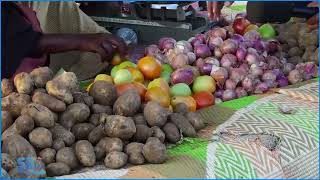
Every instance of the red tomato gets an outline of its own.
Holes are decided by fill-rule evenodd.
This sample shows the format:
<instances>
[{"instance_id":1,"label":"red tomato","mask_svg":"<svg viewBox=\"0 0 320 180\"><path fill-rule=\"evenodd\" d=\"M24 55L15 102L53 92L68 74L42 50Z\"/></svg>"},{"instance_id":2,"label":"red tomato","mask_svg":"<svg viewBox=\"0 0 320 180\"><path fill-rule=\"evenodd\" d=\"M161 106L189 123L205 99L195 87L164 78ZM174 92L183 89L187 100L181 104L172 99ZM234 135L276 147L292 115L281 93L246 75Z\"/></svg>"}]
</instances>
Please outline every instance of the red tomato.
<instances>
[{"instance_id":1,"label":"red tomato","mask_svg":"<svg viewBox=\"0 0 320 180\"><path fill-rule=\"evenodd\" d=\"M149 89L148 89L145 95L145 100L148 101L154 101L158 102L161 106L165 107L169 107L170 103L170 97L168 93L164 91L159 87L153 87Z\"/></svg>"},{"instance_id":2,"label":"red tomato","mask_svg":"<svg viewBox=\"0 0 320 180\"><path fill-rule=\"evenodd\" d=\"M199 109L213 105L214 105L215 98L212 93L204 91L200 92L198 92L193 95L193 97L195 100L197 105L197 109Z\"/></svg>"},{"instance_id":3,"label":"red tomato","mask_svg":"<svg viewBox=\"0 0 320 180\"><path fill-rule=\"evenodd\" d=\"M250 24L250 22L245 18L238 18L234 20L233 27L234 31L238 34L243 35L245 30Z\"/></svg>"},{"instance_id":4,"label":"red tomato","mask_svg":"<svg viewBox=\"0 0 320 180\"><path fill-rule=\"evenodd\" d=\"M160 77L162 69L161 64L156 61L154 57L150 56L146 56L138 61L138 67L140 71L141 71L145 78L151 80Z\"/></svg>"}]
</instances>

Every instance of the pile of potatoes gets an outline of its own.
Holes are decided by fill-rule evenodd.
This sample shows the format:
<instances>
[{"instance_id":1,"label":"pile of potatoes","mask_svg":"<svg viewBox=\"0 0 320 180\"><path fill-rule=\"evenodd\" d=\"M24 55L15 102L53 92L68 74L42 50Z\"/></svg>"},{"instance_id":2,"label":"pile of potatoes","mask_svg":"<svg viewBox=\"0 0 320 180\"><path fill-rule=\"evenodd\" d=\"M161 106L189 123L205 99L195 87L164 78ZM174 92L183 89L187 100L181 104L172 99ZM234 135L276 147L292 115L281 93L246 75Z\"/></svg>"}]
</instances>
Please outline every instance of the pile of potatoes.
<instances>
[{"instance_id":1,"label":"pile of potatoes","mask_svg":"<svg viewBox=\"0 0 320 180\"><path fill-rule=\"evenodd\" d=\"M318 64L318 48L319 44L318 39L318 29L310 30L307 24L304 19L294 18L293 20L283 24L273 24L279 34L276 38L281 44L281 50L280 56L286 58L289 63L296 64L306 62L315 62L315 64Z\"/></svg>"},{"instance_id":2,"label":"pile of potatoes","mask_svg":"<svg viewBox=\"0 0 320 180\"><path fill-rule=\"evenodd\" d=\"M139 165L146 163L163 163L167 160L166 143L178 143L184 137L195 137L198 130L204 128L205 124L196 112L188 112L186 104L178 104L174 112L153 101L143 104L138 93L134 90L129 90L119 97L114 85L105 81L96 81L90 89L89 93L80 90L76 75L70 71L54 76L53 72L47 67L35 68L31 73L21 73L15 76L13 82L7 79L2 79L2 172L7 172L11 178L37 178L59 176L70 174L83 167L91 167L100 162L109 168L115 169L123 167L128 164ZM38 175L18 172L17 161L18 157L33 157L37 165L45 170L46 175Z\"/></svg>"}]
</instances>

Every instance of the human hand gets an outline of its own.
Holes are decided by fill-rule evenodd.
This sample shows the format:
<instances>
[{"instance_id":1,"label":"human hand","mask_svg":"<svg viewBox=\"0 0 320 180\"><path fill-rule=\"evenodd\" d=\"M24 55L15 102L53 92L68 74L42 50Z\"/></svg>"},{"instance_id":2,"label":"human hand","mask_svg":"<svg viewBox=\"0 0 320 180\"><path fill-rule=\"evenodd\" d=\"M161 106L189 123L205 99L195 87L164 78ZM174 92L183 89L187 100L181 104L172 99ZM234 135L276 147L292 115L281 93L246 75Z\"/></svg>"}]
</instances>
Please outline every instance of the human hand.
<instances>
[{"instance_id":1,"label":"human hand","mask_svg":"<svg viewBox=\"0 0 320 180\"><path fill-rule=\"evenodd\" d=\"M233 1L227 1L223 2L219 1L210 2L212 1L210 1L206 4L208 4L208 15L210 20L213 21L220 21L222 17L221 16L221 11L224 6L228 7L232 5L233 3Z\"/></svg>"},{"instance_id":2,"label":"human hand","mask_svg":"<svg viewBox=\"0 0 320 180\"><path fill-rule=\"evenodd\" d=\"M127 53L127 46L124 41L120 38L111 34L103 33L99 33L101 34L89 34L84 36L84 37L80 42L80 49L81 51L85 51L92 52L100 54L102 62L103 61L111 61L113 57L114 54L117 53L123 58Z\"/></svg>"},{"instance_id":3,"label":"human hand","mask_svg":"<svg viewBox=\"0 0 320 180\"><path fill-rule=\"evenodd\" d=\"M317 14L313 16L307 20L307 25L308 23L309 27L311 30L318 29L318 24L319 26L318 21L318 15L319 17L318 12ZM318 7L319 3L318 5L318 2L312 2L308 4L308 7Z\"/></svg>"}]
</instances>

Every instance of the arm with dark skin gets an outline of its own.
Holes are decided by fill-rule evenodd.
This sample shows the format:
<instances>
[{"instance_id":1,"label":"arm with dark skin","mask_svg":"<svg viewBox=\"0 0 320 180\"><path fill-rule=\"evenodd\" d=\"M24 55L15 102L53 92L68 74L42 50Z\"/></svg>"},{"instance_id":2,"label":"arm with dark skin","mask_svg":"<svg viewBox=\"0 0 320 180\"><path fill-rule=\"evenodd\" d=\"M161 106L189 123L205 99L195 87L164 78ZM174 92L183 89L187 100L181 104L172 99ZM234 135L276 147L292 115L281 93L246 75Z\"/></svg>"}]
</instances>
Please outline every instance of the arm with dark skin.
<instances>
[{"instance_id":1,"label":"arm with dark skin","mask_svg":"<svg viewBox=\"0 0 320 180\"><path fill-rule=\"evenodd\" d=\"M103 33L99 34L42 34L38 41L37 46L31 56L38 57L44 54L49 54L65 52L70 51L76 51L91 52L100 54L102 61L110 61L112 58L115 52L119 53L122 57L126 55L127 51L126 45L123 40L111 34Z\"/></svg>"}]
</instances>

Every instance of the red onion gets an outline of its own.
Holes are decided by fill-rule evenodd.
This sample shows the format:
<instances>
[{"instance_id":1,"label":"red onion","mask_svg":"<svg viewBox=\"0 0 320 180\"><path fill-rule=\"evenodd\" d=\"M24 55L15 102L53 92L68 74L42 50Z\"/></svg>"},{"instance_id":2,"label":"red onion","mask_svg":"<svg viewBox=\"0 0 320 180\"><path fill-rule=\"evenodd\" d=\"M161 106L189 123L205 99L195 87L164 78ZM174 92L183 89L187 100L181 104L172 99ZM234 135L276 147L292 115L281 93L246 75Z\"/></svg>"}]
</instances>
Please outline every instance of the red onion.
<instances>
[{"instance_id":1,"label":"red onion","mask_svg":"<svg viewBox=\"0 0 320 180\"><path fill-rule=\"evenodd\" d=\"M199 68L195 66L187 65L182 68L180 69L191 69L194 75L194 79L195 78L197 77L200 76Z\"/></svg>"},{"instance_id":2,"label":"red onion","mask_svg":"<svg viewBox=\"0 0 320 180\"><path fill-rule=\"evenodd\" d=\"M276 88L278 85L277 81L268 80L264 82L267 84L268 88Z\"/></svg>"},{"instance_id":3,"label":"red onion","mask_svg":"<svg viewBox=\"0 0 320 180\"><path fill-rule=\"evenodd\" d=\"M205 63L200 67L199 68L201 76L202 75L210 75L213 65L209 63Z\"/></svg>"},{"instance_id":4,"label":"red onion","mask_svg":"<svg viewBox=\"0 0 320 180\"><path fill-rule=\"evenodd\" d=\"M159 42L159 46L160 50L169 49L173 49L175 45L176 41L175 39L167 37L164 37L160 39Z\"/></svg>"},{"instance_id":5,"label":"red onion","mask_svg":"<svg viewBox=\"0 0 320 180\"><path fill-rule=\"evenodd\" d=\"M246 40L246 39L239 45L242 47L246 49L247 48L252 48L253 46L253 42L249 40Z\"/></svg>"},{"instance_id":6,"label":"red onion","mask_svg":"<svg viewBox=\"0 0 320 180\"><path fill-rule=\"evenodd\" d=\"M261 60L258 66L264 71L268 70L269 65L266 63L262 61Z\"/></svg>"},{"instance_id":7,"label":"red onion","mask_svg":"<svg viewBox=\"0 0 320 180\"><path fill-rule=\"evenodd\" d=\"M268 53L274 53L278 51L280 47L280 43L276 40L274 39L270 39L272 40L268 40L266 43L266 49Z\"/></svg>"},{"instance_id":8,"label":"red onion","mask_svg":"<svg viewBox=\"0 0 320 180\"><path fill-rule=\"evenodd\" d=\"M205 43L206 39L205 35L203 34L196 34L195 37L196 39L202 41L200 42Z\"/></svg>"},{"instance_id":9,"label":"red onion","mask_svg":"<svg viewBox=\"0 0 320 180\"><path fill-rule=\"evenodd\" d=\"M237 87L235 90L237 97L238 98L244 97L248 95L247 91L245 91L243 87Z\"/></svg>"},{"instance_id":10,"label":"red onion","mask_svg":"<svg viewBox=\"0 0 320 180\"><path fill-rule=\"evenodd\" d=\"M227 89L234 90L236 88L236 84L233 80L229 79L227 79L225 83L225 88Z\"/></svg>"},{"instance_id":11,"label":"red onion","mask_svg":"<svg viewBox=\"0 0 320 180\"><path fill-rule=\"evenodd\" d=\"M277 79L285 75L283 73L280 69L274 69L270 71L274 72L272 73L276 75Z\"/></svg>"},{"instance_id":12,"label":"red onion","mask_svg":"<svg viewBox=\"0 0 320 180\"><path fill-rule=\"evenodd\" d=\"M193 52L189 52L187 53L188 59L188 64L193 64L196 60L196 56Z\"/></svg>"},{"instance_id":13,"label":"red onion","mask_svg":"<svg viewBox=\"0 0 320 180\"><path fill-rule=\"evenodd\" d=\"M195 61L194 65L195 63L195 66L199 67L198 68L204 65L205 61L203 60L205 59L199 58Z\"/></svg>"},{"instance_id":14,"label":"red onion","mask_svg":"<svg viewBox=\"0 0 320 180\"><path fill-rule=\"evenodd\" d=\"M189 63L189 59L187 55L182 53L177 54L174 58L173 61L170 62L170 65L175 69L181 68Z\"/></svg>"},{"instance_id":15,"label":"red onion","mask_svg":"<svg viewBox=\"0 0 320 180\"><path fill-rule=\"evenodd\" d=\"M259 94L261 94L267 91L269 90L267 89L269 89L267 84L265 82L261 82L263 83L260 83L256 85L254 93Z\"/></svg>"},{"instance_id":16,"label":"red onion","mask_svg":"<svg viewBox=\"0 0 320 180\"><path fill-rule=\"evenodd\" d=\"M147 48L146 46L145 53L145 55L147 56L150 55L148 56L153 56L158 53L160 52L160 50L157 45L153 44L151 46L150 44Z\"/></svg>"},{"instance_id":17,"label":"red onion","mask_svg":"<svg viewBox=\"0 0 320 180\"><path fill-rule=\"evenodd\" d=\"M220 63L216 58L212 57L208 57L204 59L204 60L205 63L209 63L216 66L220 66Z\"/></svg>"},{"instance_id":18,"label":"red onion","mask_svg":"<svg viewBox=\"0 0 320 180\"><path fill-rule=\"evenodd\" d=\"M268 64L268 68L271 69L278 68L280 67L280 63L279 59L275 56L270 56L266 57L266 60L265 60Z\"/></svg>"},{"instance_id":19,"label":"red onion","mask_svg":"<svg viewBox=\"0 0 320 180\"><path fill-rule=\"evenodd\" d=\"M255 64L254 64L250 66L250 75L251 73L254 77L258 77L262 75L263 75L263 71L261 67L260 67Z\"/></svg>"},{"instance_id":20,"label":"red onion","mask_svg":"<svg viewBox=\"0 0 320 180\"><path fill-rule=\"evenodd\" d=\"M258 65L259 63L258 57L259 58L256 54L252 53L250 53L248 52L245 58L245 63L246 61L249 65L256 64Z\"/></svg>"},{"instance_id":21,"label":"red onion","mask_svg":"<svg viewBox=\"0 0 320 180\"><path fill-rule=\"evenodd\" d=\"M215 48L214 51L214 56L220 59L223 55L223 54L219 48Z\"/></svg>"},{"instance_id":22,"label":"red onion","mask_svg":"<svg viewBox=\"0 0 320 180\"><path fill-rule=\"evenodd\" d=\"M279 87L283 87L288 86L289 82L288 83L288 78L284 76L281 77L277 79L277 84L278 82Z\"/></svg>"},{"instance_id":23,"label":"red onion","mask_svg":"<svg viewBox=\"0 0 320 180\"><path fill-rule=\"evenodd\" d=\"M276 81L277 75L276 77L276 73L275 75L271 70L269 71L264 72L264 74L262 76L262 80L265 81L271 80L272 81Z\"/></svg>"},{"instance_id":24,"label":"red onion","mask_svg":"<svg viewBox=\"0 0 320 180\"><path fill-rule=\"evenodd\" d=\"M220 47L222 45L223 41L224 40L220 37L211 37L209 38L207 43L209 48L211 49L209 50L214 50L215 47Z\"/></svg>"},{"instance_id":25,"label":"red onion","mask_svg":"<svg viewBox=\"0 0 320 180\"><path fill-rule=\"evenodd\" d=\"M253 91L256 84L254 80L254 77L249 75L247 76L242 80L241 84L244 89L249 92L252 92Z\"/></svg>"},{"instance_id":26,"label":"red onion","mask_svg":"<svg viewBox=\"0 0 320 180\"><path fill-rule=\"evenodd\" d=\"M221 62L221 67L223 67L229 69L227 68L234 67L236 65L236 61L237 59L235 55L231 54L224 54L221 59L220 64Z\"/></svg>"},{"instance_id":27,"label":"red onion","mask_svg":"<svg viewBox=\"0 0 320 180\"><path fill-rule=\"evenodd\" d=\"M238 48L236 52L236 55L238 62L242 62L240 63L244 62L244 60L246 56L247 53L246 49L242 48Z\"/></svg>"},{"instance_id":28,"label":"red onion","mask_svg":"<svg viewBox=\"0 0 320 180\"><path fill-rule=\"evenodd\" d=\"M203 44L196 46L195 49L195 53L198 58L201 57L201 58L205 58L211 56L211 52L208 46Z\"/></svg>"},{"instance_id":29,"label":"red onion","mask_svg":"<svg viewBox=\"0 0 320 180\"><path fill-rule=\"evenodd\" d=\"M129 48L128 55L129 60L134 63L137 64L138 61L145 56L145 52L146 48L138 46L131 48Z\"/></svg>"},{"instance_id":30,"label":"red onion","mask_svg":"<svg viewBox=\"0 0 320 180\"><path fill-rule=\"evenodd\" d=\"M247 50L247 54L248 53L254 54L258 56L258 54L257 50L251 47L250 46Z\"/></svg>"},{"instance_id":31,"label":"red onion","mask_svg":"<svg viewBox=\"0 0 320 180\"><path fill-rule=\"evenodd\" d=\"M305 65L305 71L304 71L305 73L310 75L312 77L310 78L317 77L318 71L318 69L315 63L313 62L306 62Z\"/></svg>"},{"instance_id":32,"label":"red onion","mask_svg":"<svg viewBox=\"0 0 320 180\"><path fill-rule=\"evenodd\" d=\"M187 53L193 51L193 48L191 44L187 41L179 41L176 43L174 48L176 53Z\"/></svg>"},{"instance_id":33,"label":"red onion","mask_svg":"<svg viewBox=\"0 0 320 180\"><path fill-rule=\"evenodd\" d=\"M296 67L291 63L284 63L282 69L283 73L286 75L288 75L290 71L291 71Z\"/></svg>"},{"instance_id":34,"label":"red onion","mask_svg":"<svg viewBox=\"0 0 320 180\"><path fill-rule=\"evenodd\" d=\"M232 54L236 53L236 51L238 47L237 43L234 40L228 39L224 41L221 45L220 49L223 54Z\"/></svg>"},{"instance_id":35,"label":"red onion","mask_svg":"<svg viewBox=\"0 0 320 180\"><path fill-rule=\"evenodd\" d=\"M250 71L249 70L249 68L248 64L244 64L246 63L242 64L238 67L241 69L246 72Z\"/></svg>"},{"instance_id":36,"label":"red onion","mask_svg":"<svg viewBox=\"0 0 320 180\"><path fill-rule=\"evenodd\" d=\"M299 71L295 69L296 70L293 70L289 73L288 78L288 79L291 84L295 84L299 82L302 82L303 78L303 76Z\"/></svg>"},{"instance_id":37,"label":"red onion","mask_svg":"<svg viewBox=\"0 0 320 180\"><path fill-rule=\"evenodd\" d=\"M236 68L231 68L229 74L230 72L230 79L232 80L237 84L245 78L247 74L248 73L243 70L244 69Z\"/></svg>"},{"instance_id":38,"label":"red onion","mask_svg":"<svg viewBox=\"0 0 320 180\"><path fill-rule=\"evenodd\" d=\"M215 97L218 98L222 98L223 92L223 90L221 89L217 89L215 92Z\"/></svg>"},{"instance_id":39,"label":"red onion","mask_svg":"<svg viewBox=\"0 0 320 180\"><path fill-rule=\"evenodd\" d=\"M233 90L228 90L230 89L226 90L223 92L223 96L222 97L223 101L228 101L236 98L236 92Z\"/></svg>"},{"instance_id":40,"label":"red onion","mask_svg":"<svg viewBox=\"0 0 320 180\"><path fill-rule=\"evenodd\" d=\"M261 38L260 34L256 30L252 30L250 31L249 31L244 34L244 38L247 40L253 41L258 40L262 39Z\"/></svg>"},{"instance_id":41,"label":"red onion","mask_svg":"<svg viewBox=\"0 0 320 180\"><path fill-rule=\"evenodd\" d=\"M228 77L228 73L227 69L226 69L222 67L213 66L212 69L211 73L210 74L214 79L217 83L218 87L223 88L225 82Z\"/></svg>"},{"instance_id":42,"label":"red onion","mask_svg":"<svg viewBox=\"0 0 320 180\"><path fill-rule=\"evenodd\" d=\"M239 43L245 42L244 41L244 37L238 34L234 34L231 38L232 39Z\"/></svg>"},{"instance_id":43,"label":"red onion","mask_svg":"<svg viewBox=\"0 0 320 180\"><path fill-rule=\"evenodd\" d=\"M261 53L265 51L265 46L263 42L264 41L259 40L255 40L253 43L253 48L257 50L257 51Z\"/></svg>"},{"instance_id":44,"label":"red onion","mask_svg":"<svg viewBox=\"0 0 320 180\"><path fill-rule=\"evenodd\" d=\"M158 53L154 54L154 56L159 63L162 64L168 64L169 62L168 58L163 54L161 53Z\"/></svg>"},{"instance_id":45,"label":"red onion","mask_svg":"<svg viewBox=\"0 0 320 180\"><path fill-rule=\"evenodd\" d=\"M223 40L226 39L227 35L227 31L225 29L218 27L216 28L214 28L214 29L207 32L207 36L208 38L211 37L221 37Z\"/></svg>"},{"instance_id":46,"label":"red onion","mask_svg":"<svg viewBox=\"0 0 320 180\"><path fill-rule=\"evenodd\" d=\"M194 78L194 74L192 70L188 68L182 68L175 70L171 75L171 83L174 84L181 83L185 83L189 85L192 84Z\"/></svg>"}]
</instances>

